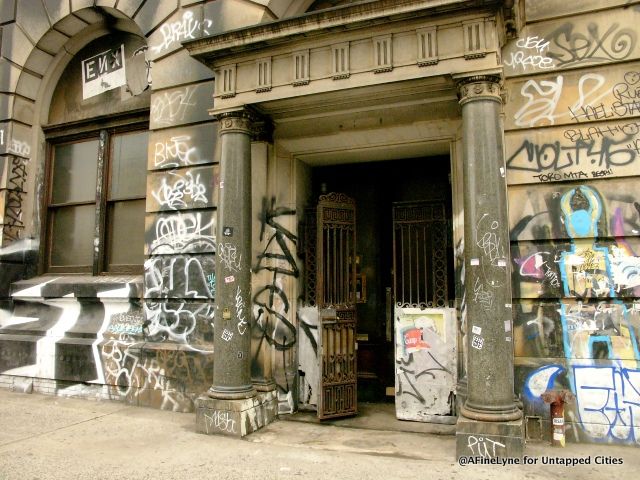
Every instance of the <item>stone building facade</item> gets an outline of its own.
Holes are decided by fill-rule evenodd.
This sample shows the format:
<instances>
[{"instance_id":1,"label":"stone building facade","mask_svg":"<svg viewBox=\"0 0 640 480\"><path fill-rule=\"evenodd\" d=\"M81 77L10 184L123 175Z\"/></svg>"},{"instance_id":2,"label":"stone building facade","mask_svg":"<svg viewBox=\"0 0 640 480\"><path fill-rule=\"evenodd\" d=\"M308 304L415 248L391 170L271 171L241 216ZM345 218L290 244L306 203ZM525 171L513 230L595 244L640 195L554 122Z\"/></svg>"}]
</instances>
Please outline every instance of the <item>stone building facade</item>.
<instances>
[{"instance_id":1,"label":"stone building facade","mask_svg":"<svg viewBox=\"0 0 640 480\"><path fill-rule=\"evenodd\" d=\"M548 438L551 424L545 391L570 391L575 399L566 406L567 440L638 444L640 429L635 420L640 398L638 327L640 207L632 192L637 163L639 56L637 24L640 7L635 1L415 0L331 1L313 0L4 0L0 6L0 385L17 390L107 399L183 412L197 411L197 428L203 432L243 435L280 415L311 407L323 418L357 414L357 401L393 401L400 419L455 424L459 454L518 455L526 438Z\"/></svg>"}]
</instances>

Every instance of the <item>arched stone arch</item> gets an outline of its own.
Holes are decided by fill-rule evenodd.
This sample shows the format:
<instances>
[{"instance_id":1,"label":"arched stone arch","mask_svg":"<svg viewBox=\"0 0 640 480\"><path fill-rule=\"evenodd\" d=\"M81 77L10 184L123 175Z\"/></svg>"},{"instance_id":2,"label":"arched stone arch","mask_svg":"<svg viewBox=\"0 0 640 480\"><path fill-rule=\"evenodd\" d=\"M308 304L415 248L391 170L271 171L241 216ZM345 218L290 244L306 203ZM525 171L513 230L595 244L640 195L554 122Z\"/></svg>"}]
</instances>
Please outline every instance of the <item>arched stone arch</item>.
<instances>
[{"instance_id":1,"label":"arched stone arch","mask_svg":"<svg viewBox=\"0 0 640 480\"><path fill-rule=\"evenodd\" d=\"M5 155L4 170L11 170L11 164L18 163L25 176L9 185L9 174L0 175L0 191L12 192L15 201L10 205L0 202L0 218L6 218L8 210L11 217L20 218L19 225L0 223L0 249L19 239L37 239L39 216L35 190L40 183L38 179L38 166L43 164L45 145L41 126L46 124L52 94L66 66L76 53L91 41L114 30L136 34L148 40L151 60L155 60L160 69L173 62L169 57L182 49L179 42L195 35L205 35L240 27L304 14L314 0L218 0L211 2L182 2L182 9L178 0L164 0L160 2L148 0L35 0L30 2L3 2L0 17L2 24L2 55L0 59L0 91L7 92L0 95L0 128L2 132L0 155ZM175 25L185 21L185 14L192 20L182 35L176 35L170 48L152 50L167 39L166 32L175 30ZM168 86L160 80L159 89ZM199 77L204 78L206 72L198 72ZM162 67L158 60L165 60ZM195 65L194 69L205 67Z\"/></svg>"},{"instance_id":2,"label":"arched stone arch","mask_svg":"<svg viewBox=\"0 0 640 480\"><path fill-rule=\"evenodd\" d=\"M18 240L24 240L23 250L36 250L39 236L39 219L37 187L40 187L45 154L45 143L41 127L47 123L53 92L65 68L77 52L92 41L115 30L135 34L144 38L178 9L178 1L163 1L159 8L155 2L146 1L138 2L106 2L83 1L49 0L51 1L16 2L13 12L1 12L9 22L2 30L2 57L0 61L0 85L5 93L0 100L2 139L0 150L3 167L0 171L0 190L9 201L0 203L0 218L4 219L0 227L0 251Z\"/></svg>"}]
</instances>

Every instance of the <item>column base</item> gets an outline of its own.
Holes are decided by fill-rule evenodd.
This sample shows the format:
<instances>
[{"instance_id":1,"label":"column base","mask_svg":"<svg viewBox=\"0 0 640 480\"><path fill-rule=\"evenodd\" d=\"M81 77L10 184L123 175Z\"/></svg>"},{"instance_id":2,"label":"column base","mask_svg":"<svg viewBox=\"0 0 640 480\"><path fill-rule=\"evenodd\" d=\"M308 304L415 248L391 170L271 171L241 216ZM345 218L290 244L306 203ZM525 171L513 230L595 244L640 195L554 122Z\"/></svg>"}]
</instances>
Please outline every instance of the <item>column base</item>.
<instances>
[{"instance_id":1,"label":"column base","mask_svg":"<svg viewBox=\"0 0 640 480\"><path fill-rule=\"evenodd\" d=\"M456 425L456 458L465 457L471 457L487 459L496 458L522 458L524 449L524 423L522 417L518 420L505 422L487 422L470 419L460 416Z\"/></svg>"},{"instance_id":2,"label":"column base","mask_svg":"<svg viewBox=\"0 0 640 480\"><path fill-rule=\"evenodd\" d=\"M211 398L218 399L232 400L247 399L254 397L257 392L253 385L249 384L241 387L231 387L233 388L226 387L214 386L210 387L207 393Z\"/></svg>"},{"instance_id":3,"label":"column base","mask_svg":"<svg viewBox=\"0 0 640 480\"><path fill-rule=\"evenodd\" d=\"M213 398L207 395L202 395L195 400L196 418L196 432L212 435L223 435L241 438L273 422L277 417L277 391L258 393L253 398L232 400Z\"/></svg>"},{"instance_id":4,"label":"column base","mask_svg":"<svg viewBox=\"0 0 640 480\"><path fill-rule=\"evenodd\" d=\"M492 422L505 422L516 421L522 418L522 411L518 409L517 405L514 403L502 406L490 408L484 405L472 405L468 398L459 406L459 413L468 418L479 421Z\"/></svg>"},{"instance_id":5,"label":"column base","mask_svg":"<svg viewBox=\"0 0 640 480\"><path fill-rule=\"evenodd\" d=\"M276 385L274 381L254 381L253 384L254 387L257 392L269 392L275 390L276 390Z\"/></svg>"}]
</instances>

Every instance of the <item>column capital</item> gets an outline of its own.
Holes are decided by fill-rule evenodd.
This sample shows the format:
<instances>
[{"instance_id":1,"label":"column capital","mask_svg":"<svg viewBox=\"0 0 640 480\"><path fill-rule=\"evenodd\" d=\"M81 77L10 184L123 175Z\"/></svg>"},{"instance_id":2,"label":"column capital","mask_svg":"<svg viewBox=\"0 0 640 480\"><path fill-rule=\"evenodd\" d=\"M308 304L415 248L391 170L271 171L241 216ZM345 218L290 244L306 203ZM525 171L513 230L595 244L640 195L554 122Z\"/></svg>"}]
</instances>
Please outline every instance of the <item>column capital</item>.
<instances>
[{"instance_id":1,"label":"column capital","mask_svg":"<svg viewBox=\"0 0 640 480\"><path fill-rule=\"evenodd\" d=\"M216 118L219 122L219 134L221 135L229 133L241 133L249 135L252 133L252 125L255 120L255 116L252 111L246 108L222 113L216 115Z\"/></svg>"},{"instance_id":2,"label":"column capital","mask_svg":"<svg viewBox=\"0 0 640 480\"><path fill-rule=\"evenodd\" d=\"M271 142L272 138L273 126L270 120L253 109L249 105L240 109L224 112L214 115L219 122L219 134L222 135L228 133L241 133L250 135L253 141L262 141Z\"/></svg>"},{"instance_id":3,"label":"column capital","mask_svg":"<svg viewBox=\"0 0 640 480\"><path fill-rule=\"evenodd\" d=\"M471 101L480 100L490 100L502 103L502 99L500 95L500 77L496 75L473 75L475 76L464 77L457 80L457 87L459 102L461 106Z\"/></svg>"}]
</instances>

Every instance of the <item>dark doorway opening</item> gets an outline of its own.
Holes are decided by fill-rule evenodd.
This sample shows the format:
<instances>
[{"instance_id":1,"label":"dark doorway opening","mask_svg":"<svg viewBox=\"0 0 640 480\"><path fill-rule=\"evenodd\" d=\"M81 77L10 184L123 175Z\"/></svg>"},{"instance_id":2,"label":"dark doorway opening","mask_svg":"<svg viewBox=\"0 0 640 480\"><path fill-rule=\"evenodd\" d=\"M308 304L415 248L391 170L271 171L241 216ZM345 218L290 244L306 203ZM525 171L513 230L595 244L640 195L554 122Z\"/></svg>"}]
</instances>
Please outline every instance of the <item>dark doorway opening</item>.
<instances>
[{"instance_id":1,"label":"dark doorway opening","mask_svg":"<svg viewBox=\"0 0 640 480\"><path fill-rule=\"evenodd\" d=\"M393 312L394 302L402 300L394 298L393 245L394 231L393 206L401 202L440 202L444 206L446 217L446 246L439 254L446 253L446 289L449 295L444 306L450 306L454 296L454 288L451 205L450 164L448 156L316 167L312 171L312 201L317 202L320 195L330 192L344 193L356 201L356 277L358 361L358 402L394 402L395 396L394 344L393 331Z\"/></svg>"}]
</instances>

